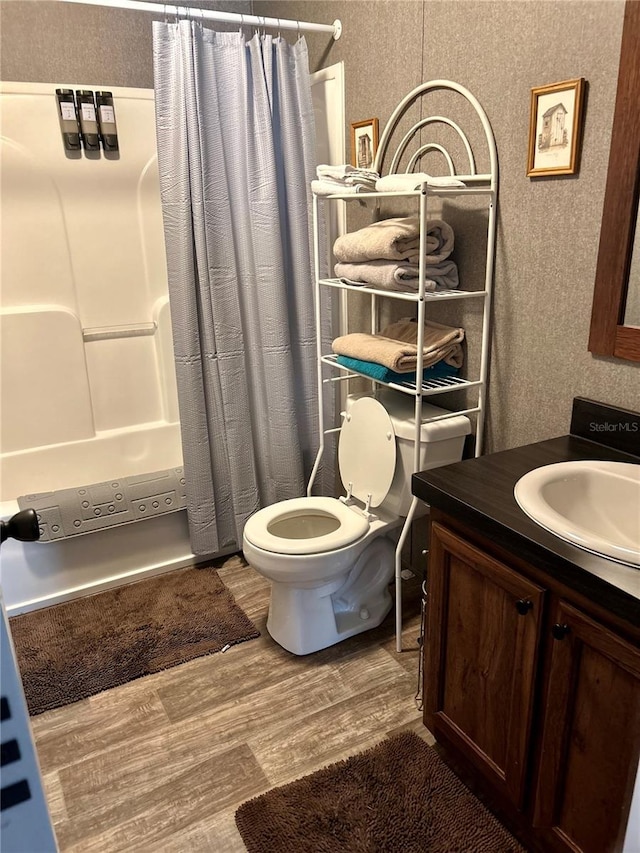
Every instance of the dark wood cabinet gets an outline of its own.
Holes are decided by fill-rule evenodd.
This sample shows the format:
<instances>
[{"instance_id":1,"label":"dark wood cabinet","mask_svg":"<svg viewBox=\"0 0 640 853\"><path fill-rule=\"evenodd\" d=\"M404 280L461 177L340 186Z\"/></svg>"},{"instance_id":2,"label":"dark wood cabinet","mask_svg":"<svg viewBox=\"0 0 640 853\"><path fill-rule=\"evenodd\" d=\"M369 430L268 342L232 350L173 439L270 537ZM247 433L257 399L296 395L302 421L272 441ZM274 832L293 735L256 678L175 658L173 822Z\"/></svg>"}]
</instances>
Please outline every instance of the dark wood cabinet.
<instances>
[{"instance_id":1,"label":"dark wood cabinet","mask_svg":"<svg viewBox=\"0 0 640 853\"><path fill-rule=\"evenodd\" d=\"M427 618L424 647L424 722L448 754L497 804L536 849L577 853L610 853L621 851L640 752L640 651L638 644L588 613L579 595L577 603L552 579L495 549L436 511L430 534Z\"/></svg>"},{"instance_id":2,"label":"dark wood cabinet","mask_svg":"<svg viewBox=\"0 0 640 853\"><path fill-rule=\"evenodd\" d=\"M433 524L431 538L431 566L438 565L429 572L429 615L426 641L425 677L428 688L425 692L425 709L427 724L435 736L443 735L466 754L479 769L519 807L523 795L539 642L543 589L437 524Z\"/></svg>"},{"instance_id":3,"label":"dark wood cabinet","mask_svg":"<svg viewBox=\"0 0 640 853\"><path fill-rule=\"evenodd\" d=\"M534 802L534 826L556 849L589 853L613 853L622 849L627 807L635 779L640 742L640 651L564 601L559 601L553 617L548 684L545 698L539 771Z\"/></svg>"}]
</instances>

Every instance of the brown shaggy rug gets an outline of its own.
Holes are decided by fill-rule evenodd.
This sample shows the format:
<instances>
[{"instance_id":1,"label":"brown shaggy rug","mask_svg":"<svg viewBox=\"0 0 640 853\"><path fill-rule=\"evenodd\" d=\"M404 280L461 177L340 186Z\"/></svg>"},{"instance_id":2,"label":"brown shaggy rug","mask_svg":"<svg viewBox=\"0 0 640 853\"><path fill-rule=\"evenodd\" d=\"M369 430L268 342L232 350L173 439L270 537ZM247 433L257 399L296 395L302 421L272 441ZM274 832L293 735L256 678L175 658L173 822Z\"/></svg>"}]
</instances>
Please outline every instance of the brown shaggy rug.
<instances>
[{"instance_id":1,"label":"brown shaggy rug","mask_svg":"<svg viewBox=\"0 0 640 853\"><path fill-rule=\"evenodd\" d=\"M249 853L405 853L524 853L524 848L458 779L432 748L411 731L387 739L370 750L324 768L310 775L245 802L236 812L236 824Z\"/></svg>"},{"instance_id":2,"label":"brown shaggy rug","mask_svg":"<svg viewBox=\"0 0 640 853\"><path fill-rule=\"evenodd\" d=\"M79 700L124 683L259 636L259 632L237 603L212 566L180 569L130 584L11 618L10 625L30 714L35 715Z\"/></svg>"}]
</instances>

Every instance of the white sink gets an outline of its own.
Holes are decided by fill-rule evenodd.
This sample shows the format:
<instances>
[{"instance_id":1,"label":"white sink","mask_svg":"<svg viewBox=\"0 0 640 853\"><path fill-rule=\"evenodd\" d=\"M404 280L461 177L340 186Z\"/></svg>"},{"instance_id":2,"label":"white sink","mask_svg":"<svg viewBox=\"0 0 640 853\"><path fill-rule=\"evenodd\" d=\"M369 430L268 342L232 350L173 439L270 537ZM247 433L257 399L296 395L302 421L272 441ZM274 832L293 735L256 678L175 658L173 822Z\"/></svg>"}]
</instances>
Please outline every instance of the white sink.
<instances>
[{"instance_id":1,"label":"white sink","mask_svg":"<svg viewBox=\"0 0 640 853\"><path fill-rule=\"evenodd\" d=\"M515 485L514 496L521 509L535 522L553 534L587 551L640 569L640 464L597 461L573 461L548 465L533 470L522 477Z\"/></svg>"}]
</instances>

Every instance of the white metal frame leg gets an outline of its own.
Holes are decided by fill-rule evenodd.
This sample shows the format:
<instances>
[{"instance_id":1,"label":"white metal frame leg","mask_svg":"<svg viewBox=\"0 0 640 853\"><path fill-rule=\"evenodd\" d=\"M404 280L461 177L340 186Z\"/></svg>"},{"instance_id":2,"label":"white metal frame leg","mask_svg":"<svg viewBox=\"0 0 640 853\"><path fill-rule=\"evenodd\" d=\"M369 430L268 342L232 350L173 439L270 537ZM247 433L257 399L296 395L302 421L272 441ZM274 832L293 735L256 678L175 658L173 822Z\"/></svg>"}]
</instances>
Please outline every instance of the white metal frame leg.
<instances>
[{"instance_id":1,"label":"white metal frame leg","mask_svg":"<svg viewBox=\"0 0 640 853\"><path fill-rule=\"evenodd\" d=\"M418 498L414 496L407 516L401 532L396 550L395 561L395 589L396 593L395 604L396 640L396 651L399 652L403 651L402 644L402 567L401 556L404 545L410 530L413 519L419 502Z\"/></svg>"}]
</instances>

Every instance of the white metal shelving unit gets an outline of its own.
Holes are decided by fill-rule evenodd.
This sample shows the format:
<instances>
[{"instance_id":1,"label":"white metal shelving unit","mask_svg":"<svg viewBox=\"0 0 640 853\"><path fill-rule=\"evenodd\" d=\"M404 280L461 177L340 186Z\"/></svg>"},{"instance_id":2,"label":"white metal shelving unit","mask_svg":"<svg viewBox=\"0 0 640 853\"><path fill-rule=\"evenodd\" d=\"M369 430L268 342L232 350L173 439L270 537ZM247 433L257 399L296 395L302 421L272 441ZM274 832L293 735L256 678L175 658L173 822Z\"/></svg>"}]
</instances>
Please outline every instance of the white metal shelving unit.
<instances>
[{"instance_id":1,"label":"white metal shelving unit","mask_svg":"<svg viewBox=\"0 0 640 853\"><path fill-rule=\"evenodd\" d=\"M359 377L413 397L415 401L414 472L419 470L421 424L465 414L476 414L475 456L480 456L482 449L490 336L490 320L497 209L498 177L497 153L492 129L481 105L467 89L452 81L434 80L418 86L401 101L387 123L381 137L373 168L380 173L394 132L409 108L419 99L435 90L446 90L460 94L471 104L480 120L487 145L490 171L479 175L476 171L475 157L467 136L453 120L440 115L430 115L419 120L406 132L393 154L389 173L395 173L411 142L419 143L409 158L405 173L413 172L425 153L435 150L442 154L449 168L449 175L464 183L464 187L437 187L425 182L417 189L405 192L382 192L344 193L313 197L313 232L315 263L315 303L320 443L307 491L309 495L325 448L325 436L340 431L340 427L325 428L322 389L326 383L339 382ZM410 382L386 383L338 364L334 354L323 352L321 330L322 288L333 288L369 298L371 307L371 333L378 331L379 299L401 300L416 305L418 359L416 376L423 376L424 323L432 308L446 301L483 300L483 313L480 365L477 377L464 379L456 377L424 381L419 385ZM414 293L378 289L365 285L351 285L334 278L320 278L320 204L333 201L373 203L377 210L383 200L405 198L409 206L418 206L420 226L420 257L418 290ZM430 292L425 289L426 245L429 198L488 196L487 239L484 288L476 291L455 290ZM422 402L427 397L470 388L477 389L477 405L431 418L422 419ZM443 146L434 142L421 143L422 130L432 124L448 125L458 135L464 147L469 165L467 174L457 173L451 156ZM395 559L396 609L396 649L402 651L402 594L401 553L419 502L414 496L400 535Z\"/></svg>"}]
</instances>

